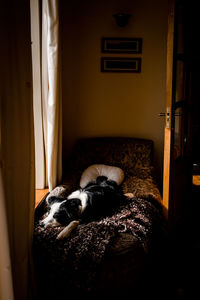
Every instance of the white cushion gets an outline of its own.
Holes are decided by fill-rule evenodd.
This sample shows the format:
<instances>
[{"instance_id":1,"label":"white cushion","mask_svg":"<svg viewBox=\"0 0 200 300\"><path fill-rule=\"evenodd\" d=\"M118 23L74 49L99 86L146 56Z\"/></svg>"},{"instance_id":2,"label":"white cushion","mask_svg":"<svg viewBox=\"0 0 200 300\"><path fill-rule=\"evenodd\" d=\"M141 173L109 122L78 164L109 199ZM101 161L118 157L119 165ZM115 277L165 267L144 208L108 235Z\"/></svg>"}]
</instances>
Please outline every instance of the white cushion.
<instances>
[{"instance_id":1,"label":"white cushion","mask_svg":"<svg viewBox=\"0 0 200 300\"><path fill-rule=\"evenodd\" d=\"M124 173L122 169L118 167L110 166L102 164L96 164L89 166L82 174L80 181L80 187L83 188L91 181L96 179L99 176L106 176L108 179L113 180L119 185L123 182L124 178Z\"/></svg>"}]
</instances>

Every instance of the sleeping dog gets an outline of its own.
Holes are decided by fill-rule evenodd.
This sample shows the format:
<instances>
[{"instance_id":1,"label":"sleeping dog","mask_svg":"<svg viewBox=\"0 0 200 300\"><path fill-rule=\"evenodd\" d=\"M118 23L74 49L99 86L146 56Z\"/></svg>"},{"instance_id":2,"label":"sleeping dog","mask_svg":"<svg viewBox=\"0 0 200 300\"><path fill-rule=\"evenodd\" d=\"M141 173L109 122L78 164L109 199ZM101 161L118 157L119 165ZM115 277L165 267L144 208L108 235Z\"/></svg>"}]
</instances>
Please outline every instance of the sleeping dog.
<instances>
[{"instance_id":1,"label":"sleeping dog","mask_svg":"<svg viewBox=\"0 0 200 300\"><path fill-rule=\"evenodd\" d=\"M110 180L105 176L98 176L96 179L88 183L84 188L77 190L72 193L65 199L52 196L47 199L47 203L49 212L47 217L41 221L40 225L44 227L50 226L54 226L65 225L65 229L59 234L57 238L60 239L68 236L75 227L81 222L87 222L98 219L100 217L107 215L124 200L125 197L120 186L118 186L116 182L112 180Z\"/></svg>"}]
</instances>

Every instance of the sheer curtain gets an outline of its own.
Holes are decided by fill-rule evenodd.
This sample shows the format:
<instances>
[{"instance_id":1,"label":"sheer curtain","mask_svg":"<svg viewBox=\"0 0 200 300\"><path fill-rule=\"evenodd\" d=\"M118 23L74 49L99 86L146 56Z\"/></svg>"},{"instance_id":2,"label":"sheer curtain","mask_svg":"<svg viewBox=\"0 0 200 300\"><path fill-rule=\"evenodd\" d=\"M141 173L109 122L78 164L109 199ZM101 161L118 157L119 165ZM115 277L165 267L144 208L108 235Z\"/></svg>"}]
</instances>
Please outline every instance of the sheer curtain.
<instances>
[{"instance_id":1,"label":"sheer curtain","mask_svg":"<svg viewBox=\"0 0 200 300\"><path fill-rule=\"evenodd\" d=\"M36 150L36 188L43 188L47 186L51 190L61 181L62 173L62 116L61 92L59 42L59 25L58 0L42 0L42 6L41 21L40 18L40 11L39 1L31 0L31 24L32 38L33 82L34 110L34 115Z\"/></svg>"},{"instance_id":2,"label":"sheer curtain","mask_svg":"<svg viewBox=\"0 0 200 300\"><path fill-rule=\"evenodd\" d=\"M29 293L30 281L30 267L34 209L34 156L33 121L31 77L31 51L30 28L30 11L29 2L25 0L11 2L4 0L1 3L0 29L1 39L1 72L0 109L1 111L0 118L0 207L0 300L8 300L17 299L24 300L31 299L31 293Z\"/></svg>"}]
</instances>

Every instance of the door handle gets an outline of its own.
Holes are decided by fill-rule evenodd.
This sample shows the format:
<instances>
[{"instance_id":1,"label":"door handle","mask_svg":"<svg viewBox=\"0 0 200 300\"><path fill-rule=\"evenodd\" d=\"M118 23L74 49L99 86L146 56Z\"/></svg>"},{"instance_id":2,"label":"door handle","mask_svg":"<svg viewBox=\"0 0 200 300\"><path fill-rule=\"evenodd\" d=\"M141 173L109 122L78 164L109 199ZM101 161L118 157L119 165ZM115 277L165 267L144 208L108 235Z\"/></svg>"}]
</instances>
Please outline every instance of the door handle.
<instances>
[{"instance_id":1,"label":"door handle","mask_svg":"<svg viewBox=\"0 0 200 300\"><path fill-rule=\"evenodd\" d=\"M157 115L160 117L164 117L166 114L163 112L162 112Z\"/></svg>"},{"instance_id":2,"label":"door handle","mask_svg":"<svg viewBox=\"0 0 200 300\"><path fill-rule=\"evenodd\" d=\"M160 117L165 117L166 115L166 113L162 112L157 115ZM183 116L183 113L179 112L181 113L175 113L172 115L177 116Z\"/></svg>"},{"instance_id":3,"label":"door handle","mask_svg":"<svg viewBox=\"0 0 200 300\"><path fill-rule=\"evenodd\" d=\"M170 115L171 111L170 107L167 107L166 109L166 113L162 112L158 114L160 115L157 116L164 117L166 116L166 128L168 128L169 130L170 126Z\"/></svg>"},{"instance_id":4,"label":"door handle","mask_svg":"<svg viewBox=\"0 0 200 300\"><path fill-rule=\"evenodd\" d=\"M170 128L170 113L171 115L170 107L167 107L166 113L162 112L157 115L160 117L165 117L166 115L166 128ZM183 116L183 112L176 112L178 113L174 113L173 116L178 117L179 117Z\"/></svg>"}]
</instances>

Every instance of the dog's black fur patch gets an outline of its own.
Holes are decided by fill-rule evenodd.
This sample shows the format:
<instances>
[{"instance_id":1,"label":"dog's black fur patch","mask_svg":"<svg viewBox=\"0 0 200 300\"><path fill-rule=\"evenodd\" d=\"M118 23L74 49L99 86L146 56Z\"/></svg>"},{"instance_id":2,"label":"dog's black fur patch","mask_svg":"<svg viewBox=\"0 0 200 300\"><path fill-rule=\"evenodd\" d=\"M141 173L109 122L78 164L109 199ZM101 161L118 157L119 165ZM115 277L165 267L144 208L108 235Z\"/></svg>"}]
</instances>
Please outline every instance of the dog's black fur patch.
<instances>
[{"instance_id":1,"label":"dog's black fur patch","mask_svg":"<svg viewBox=\"0 0 200 300\"><path fill-rule=\"evenodd\" d=\"M121 204L125 198L121 187L117 185L116 181L110 180L104 176L99 176L94 180L88 183L84 188L79 190L79 191L87 194L86 201L86 206L83 212L80 213L82 204L80 198L75 198L65 199L53 196L48 198L48 205L51 210L51 206L56 203L61 203L58 210L54 213L53 217L58 223L62 225L66 225L74 220L78 220L81 222L88 222L110 214L113 210L115 208Z\"/></svg>"},{"instance_id":2,"label":"dog's black fur patch","mask_svg":"<svg viewBox=\"0 0 200 300\"><path fill-rule=\"evenodd\" d=\"M75 198L73 199L72 199L64 201L63 202L60 206L59 209L53 216L56 220L56 221L62 225L66 225L70 223L73 220L77 220L79 217L79 206L81 206L81 202L80 199Z\"/></svg>"},{"instance_id":3,"label":"dog's black fur patch","mask_svg":"<svg viewBox=\"0 0 200 300\"><path fill-rule=\"evenodd\" d=\"M111 180L104 176L98 176L95 182L91 182L83 189L87 194L88 195L87 206L82 216L83 221L84 220L88 220L95 219L97 218L108 214L122 202L125 196L123 194L121 187L119 187L115 181Z\"/></svg>"}]
</instances>

